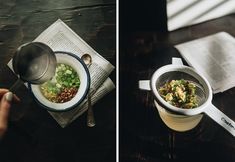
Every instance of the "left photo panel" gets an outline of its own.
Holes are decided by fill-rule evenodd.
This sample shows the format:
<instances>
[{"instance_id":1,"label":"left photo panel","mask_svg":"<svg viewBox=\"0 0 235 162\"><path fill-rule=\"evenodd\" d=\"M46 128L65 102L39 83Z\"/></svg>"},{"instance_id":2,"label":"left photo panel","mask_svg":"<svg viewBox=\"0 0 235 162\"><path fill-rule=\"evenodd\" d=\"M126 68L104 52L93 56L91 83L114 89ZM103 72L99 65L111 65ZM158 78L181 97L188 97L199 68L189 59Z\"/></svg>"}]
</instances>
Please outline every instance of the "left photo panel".
<instances>
[{"instance_id":1,"label":"left photo panel","mask_svg":"<svg viewBox=\"0 0 235 162\"><path fill-rule=\"evenodd\" d=\"M0 112L0 162L16 162L63 162L67 161L98 162L116 162L116 156L116 73L116 32L117 28L116 19L116 0L80 1L69 0L55 1L56 0L46 1L41 0L33 1L24 0L20 1L11 1L2 2L0 9Z\"/></svg>"}]
</instances>

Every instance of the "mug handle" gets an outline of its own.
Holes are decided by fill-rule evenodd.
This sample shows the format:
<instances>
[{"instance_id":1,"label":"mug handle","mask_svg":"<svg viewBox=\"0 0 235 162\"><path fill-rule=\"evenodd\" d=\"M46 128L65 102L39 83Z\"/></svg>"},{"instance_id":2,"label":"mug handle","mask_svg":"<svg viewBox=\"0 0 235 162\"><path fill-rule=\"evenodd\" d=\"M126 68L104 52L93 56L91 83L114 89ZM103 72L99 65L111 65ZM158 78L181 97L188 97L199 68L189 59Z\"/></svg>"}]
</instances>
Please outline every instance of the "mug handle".
<instances>
[{"instance_id":1,"label":"mug handle","mask_svg":"<svg viewBox=\"0 0 235 162\"><path fill-rule=\"evenodd\" d=\"M150 80L140 80L138 84L139 85L139 89L143 90L147 90L150 91L151 90L150 85Z\"/></svg>"},{"instance_id":2,"label":"mug handle","mask_svg":"<svg viewBox=\"0 0 235 162\"><path fill-rule=\"evenodd\" d=\"M211 104L206 108L205 108L204 112L212 119L220 125L230 133L234 136L235 136L235 122L227 116L212 104Z\"/></svg>"}]
</instances>

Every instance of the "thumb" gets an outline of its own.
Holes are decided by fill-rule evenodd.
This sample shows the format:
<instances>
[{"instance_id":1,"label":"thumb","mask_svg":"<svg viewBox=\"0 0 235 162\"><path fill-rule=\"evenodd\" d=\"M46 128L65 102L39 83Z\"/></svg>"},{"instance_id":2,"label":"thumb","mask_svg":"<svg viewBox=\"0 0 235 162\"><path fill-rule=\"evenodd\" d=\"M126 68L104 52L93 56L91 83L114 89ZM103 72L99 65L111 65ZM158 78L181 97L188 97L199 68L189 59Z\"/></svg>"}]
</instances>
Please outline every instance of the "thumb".
<instances>
[{"instance_id":1,"label":"thumb","mask_svg":"<svg viewBox=\"0 0 235 162\"><path fill-rule=\"evenodd\" d=\"M1 100L0 107L0 129L6 129L7 127L9 113L12 99L13 99L13 94L12 92L9 92L5 93Z\"/></svg>"}]
</instances>

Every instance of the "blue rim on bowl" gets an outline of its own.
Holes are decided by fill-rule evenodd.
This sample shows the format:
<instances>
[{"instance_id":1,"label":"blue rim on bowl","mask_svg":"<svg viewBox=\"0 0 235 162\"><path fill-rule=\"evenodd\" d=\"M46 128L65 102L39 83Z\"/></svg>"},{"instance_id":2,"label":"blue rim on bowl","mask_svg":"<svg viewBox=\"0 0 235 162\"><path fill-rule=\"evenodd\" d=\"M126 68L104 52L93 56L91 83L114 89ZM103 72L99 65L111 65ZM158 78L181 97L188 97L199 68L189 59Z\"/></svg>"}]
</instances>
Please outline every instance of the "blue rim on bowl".
<instances>
[{"instance_id":1,"label":"blue rim on bowl","mask_svg":"<svg viewBox=\"0 0 235 162\"><path fill-rule=\"evenodd\" d=\"M70 106L66 107L67 108L62 108L58 109L51 107L47 106L41 102L39 98L38 100L38 96L33 92L33 87L31 86L36 86L28 83L28 85L29 89L33 96L36 102L41 106L46 109L50 111L58 112L62 112L71 110L77 106L83 101L87 94L89 90L90 86L90 74L88 69L84 62L79 57L74 54L70 52L62 51L56 51L54 52L57 57L59 57L59 55L64 55L63 57L67 55L67 56L71 56L73 58L77 60L75 61L79 61L82 67L83 68L86 75L86 84L84 83L82 84L85 84L83 90L84 88L84 91L79 98L80 99ZM60 105L64 104L67 105L70 101L63 103L54 103L50 102L53 106L53 104L56 105L56 104ZM45 101L48 102L50 101L48 100L47 100L44 96ZM77 91L77 93L74 98L75 98L78 93ZM39 85L35 85L37 86ZM80 90L80 87L79 88Z\"/></svg>"}]
</instances>

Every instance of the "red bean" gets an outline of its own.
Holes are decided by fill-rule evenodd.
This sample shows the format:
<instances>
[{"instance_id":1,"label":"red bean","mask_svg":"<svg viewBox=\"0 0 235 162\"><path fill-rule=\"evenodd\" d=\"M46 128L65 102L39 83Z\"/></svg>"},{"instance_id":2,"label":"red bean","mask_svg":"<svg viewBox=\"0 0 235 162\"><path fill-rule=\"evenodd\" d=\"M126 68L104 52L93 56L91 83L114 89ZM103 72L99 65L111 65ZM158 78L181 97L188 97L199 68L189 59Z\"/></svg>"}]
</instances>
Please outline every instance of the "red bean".
<instances>
[{"instance_id":1,"label":"red bean","mask_svg":"<svg viewBox=\"0 0 235 162\"><path fill-rule=\"evenodd\" d=\"M78 88L72 88L68 89L70 88L65 88L59 95L58 93L57 102L60 103L61 103L69 101L75 96L78 90L76 89Z\"/></svg>"}]
</instances>

